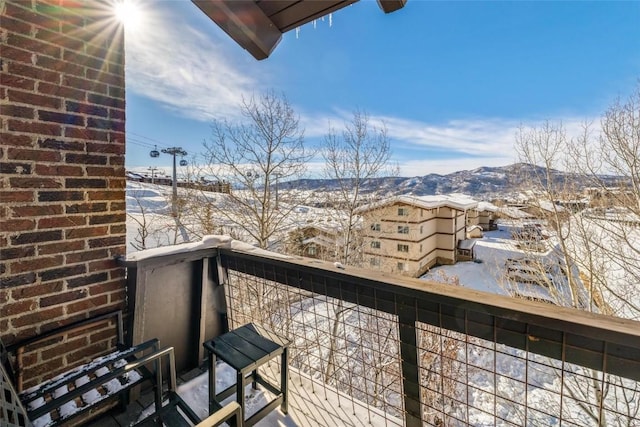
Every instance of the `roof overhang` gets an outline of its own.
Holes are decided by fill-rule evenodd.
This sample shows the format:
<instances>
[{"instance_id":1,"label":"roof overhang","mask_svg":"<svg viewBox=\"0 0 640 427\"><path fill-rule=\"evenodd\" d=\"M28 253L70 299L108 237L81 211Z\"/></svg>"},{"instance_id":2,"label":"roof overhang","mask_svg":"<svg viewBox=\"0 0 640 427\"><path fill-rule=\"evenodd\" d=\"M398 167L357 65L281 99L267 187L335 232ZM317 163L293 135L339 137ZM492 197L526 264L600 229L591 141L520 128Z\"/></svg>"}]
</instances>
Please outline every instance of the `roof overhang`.
<instances>
[{"instance_id":1,"label":"roof overhang","mask_svg":"<svg viewBox=\"0 0 640 427\"><path fill-rule=\"evenodd\" d=\"M259 60L267 58L275 48L281 39L284 33L356 2L358 0L280 0L276 1L258 0L192 0L202 11L235 41ZM387 14L403 7L407 0L378 0L379 7Z\"/></svg>"}]
</instances>

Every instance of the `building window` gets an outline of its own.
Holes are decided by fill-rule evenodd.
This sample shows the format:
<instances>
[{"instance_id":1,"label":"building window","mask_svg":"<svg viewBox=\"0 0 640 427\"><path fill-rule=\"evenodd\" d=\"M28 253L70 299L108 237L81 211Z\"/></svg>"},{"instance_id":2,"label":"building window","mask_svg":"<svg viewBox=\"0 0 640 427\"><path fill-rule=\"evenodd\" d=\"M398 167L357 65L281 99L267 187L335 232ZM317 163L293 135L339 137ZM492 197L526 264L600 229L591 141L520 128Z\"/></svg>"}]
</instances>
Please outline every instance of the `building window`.
<instances>
[{"instance_id":1,"label":"building window","mask_svg":"<svg viewBox=\"0 0 640 427\"><path fill-rule=\"evenodd\" d=\"M397 231L400 234L409 234L409 226L398 226Z\"/></svg>"},{"instance_id":2,"label":"building window","mask_svg":"<svg viewBox=\"0 0 640 427\"><path fill-rule=\"evenodd\" d=\"M398 244L397 247L398 252L409 252L409 245L405 244Z\"/></svg>"},{"instance_id":3,"label":"building window","mask_svg":"<svg viewBox=\"0 0 640 427\"><path fill-rule=\"evenodd\" d=\"M314 245L307 247L307 251L308 255L316 256L316 246Z\"/></svg>"},{"instance_id":4,"label":"building window","mask_svg":"<svg viewBox=\"0 0 640 427\"><path fill-rule=\"evenodd\" d=\"M423 250L423 246L421 243L420 245L420 252L421 254Z\"/></svg>"},{"instance_id":5,"label":"building window","mask_svg":"<svg viewBox=\"0 0 640 427\"><path fill-rule=\"evenodd\" d=\"M381 248L381 244L380 241L372 241L371 244L371 248L374 249L379 249Z\"/></svg>"},{"instance_id":6,"label":"building window","mask_svg":"<svg viewBox=\"0 0 640 427\"><path fill-rule=\"evenodd\" d=\"M380 261L379 258L373 257L371 258L370 259L370 265L373 266L378 266L380 265Z\"/></svg>"},{"instance_id":7,"label":"building window","mask_svg":"<svg viewBox=\"0 0 640 427\"><path fill-rule=\"evenodd\" d=\"M409 211L408 208L401 207L399 208L398 209L398 216L407 216L409 215Z\"/></svg>"},{"instance_id":8,"label":"building window","mask_svg":"<svg viewBox=\"0 0 640 427\"><path fill-rule=\"evenodd\" d=\"M381 231L381 228L379 223L375 223L371 225L371 230L374 231L379 231L377 232Z\"/></svg>"},{"instance_id":9,"label":"building window","mask_svg":"<svg viewBox=\"0 0 640 427\"><path fill-rule=\"evenodd\" d=\"M400 271L405 271L405 264L401 262L398 262L397 265L397 270Z\"/></svg>"},{"instance_id":10,"label":"building window","mask_svg":"<svg viewBox=\"0 0 640 427\"><path fill-rule=\"evenodd\" d=\"M424 233L423 232L423 227L421 224L420 229L420 234Z\"/></svg>"}]
</instances>

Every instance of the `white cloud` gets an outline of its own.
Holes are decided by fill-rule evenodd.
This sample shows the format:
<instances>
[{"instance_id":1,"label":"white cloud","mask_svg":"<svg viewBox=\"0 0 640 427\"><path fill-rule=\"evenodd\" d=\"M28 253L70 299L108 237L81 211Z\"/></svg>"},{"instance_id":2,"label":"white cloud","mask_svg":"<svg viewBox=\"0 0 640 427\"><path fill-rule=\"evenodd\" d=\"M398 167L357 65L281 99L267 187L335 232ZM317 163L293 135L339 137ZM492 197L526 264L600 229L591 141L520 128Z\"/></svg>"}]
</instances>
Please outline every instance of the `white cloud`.
<instances>
[{"instance_id":1,"label":"white cloud","mask_svg":"<svg viewBox=\"0 0 640 427\"><path fill-rule=\"evenodd\" d=\"M182 17L171 14L167 8L162 7L162 2L156 2L145 11L144 27L126 35L126 51L127 83L130 90L159 102L186 117L202 121L207 121L215 117L237 114L237 106L243 94L251 94L258 84L252 75L241 68L225 48L225 44L208 34L203 33L187 23ZM185 3L183 7L195 7L189 3Z\"/></svg>"}]
</instances>

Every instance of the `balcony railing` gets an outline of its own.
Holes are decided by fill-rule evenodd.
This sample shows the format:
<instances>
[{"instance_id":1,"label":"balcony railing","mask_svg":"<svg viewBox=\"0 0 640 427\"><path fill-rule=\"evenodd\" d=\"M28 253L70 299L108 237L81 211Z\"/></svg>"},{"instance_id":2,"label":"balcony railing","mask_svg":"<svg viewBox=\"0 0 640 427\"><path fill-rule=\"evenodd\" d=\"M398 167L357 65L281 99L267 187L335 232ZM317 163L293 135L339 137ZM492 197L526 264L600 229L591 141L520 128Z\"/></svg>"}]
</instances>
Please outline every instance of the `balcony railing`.
<instances>
[{"instance_id":1,"label":"balcony railing","mask_svg":"<svg viewBox=\"0 0 640 427\"><path fill-rule=\"evenodd\" d=\"M184 368L202 361L201 342L221 332L253 321L291 339L290 356L291 386L290 415L302 425L433 425L437 426L486 425L522 426L527 425L634 425L640 418L640 323L479 292L463 288L349 268L342 270L315 260L288 258L216 248L149 258L129 263L134 339L161 334L161 343L182 348ZM171 302L184 307L170 310L165 305L161 315L154 317L153 308ZM174 323L171 316L186 319Z\"/></svg>"}]
</instances>

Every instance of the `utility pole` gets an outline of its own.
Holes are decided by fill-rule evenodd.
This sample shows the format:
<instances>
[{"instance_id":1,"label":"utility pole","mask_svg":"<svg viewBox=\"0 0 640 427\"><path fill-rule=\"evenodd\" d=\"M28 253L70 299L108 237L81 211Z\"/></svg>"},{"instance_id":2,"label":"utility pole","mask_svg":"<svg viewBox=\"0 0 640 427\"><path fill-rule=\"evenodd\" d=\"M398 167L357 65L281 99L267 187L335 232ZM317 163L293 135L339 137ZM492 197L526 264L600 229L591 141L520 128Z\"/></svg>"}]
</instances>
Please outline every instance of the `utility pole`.
<instances>
[{"instance_id":1,"label":"utility pole","mask_svg":"<svg viewBox=\"0 0 640 427\"><path fill-rule=\"evenodd\" d=\"M176 161L176 155L183 156L187 155L187 152L180 147L170 147L172 148L161 149L162 153L169 154L173 156L173 173L172 182L173 186L172 205L172 212L174 217L177 217L177 184Z\"/></svg>"},{"instance_id":2,"label":"utility pole","mask_svg":"<svg viewBox=\"0 0 640 427\"><path fill-rule=\"evenodd\" d=\"M149 167L148 170L150 170L152 175L152 179L151 183L154 184L155 182L155 171L159 169L156 167Z\"/></svg>"}]
</instances>

